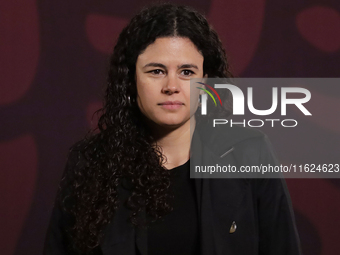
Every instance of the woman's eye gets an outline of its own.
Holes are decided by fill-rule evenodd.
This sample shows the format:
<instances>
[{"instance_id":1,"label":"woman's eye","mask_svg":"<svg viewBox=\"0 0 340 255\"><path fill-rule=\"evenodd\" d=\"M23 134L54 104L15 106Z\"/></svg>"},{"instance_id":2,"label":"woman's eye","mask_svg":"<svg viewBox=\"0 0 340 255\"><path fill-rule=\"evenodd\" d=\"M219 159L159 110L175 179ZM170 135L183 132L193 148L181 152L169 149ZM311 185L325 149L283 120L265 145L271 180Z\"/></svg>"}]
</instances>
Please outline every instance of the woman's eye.
<instances>
[{"instance_id":1,"label":"woman's eye","mask_svg":"<svg viewBox=\"0 0 340 255\"><path fill-rule=\"evenodd\" d=\"M194 74L194 72L190 70L183 70L182 73L186 76L188 76Z\"/></svg>"},{"instance_id":2,"label":"woman's eye","mask_svg":"<svg viewBox=\"0 0 340 255\"><path fill-rule=\"evenodd\" d=\"M162 73L163 71L160 69L156 69L154 70L153 70L150 72L157 75Z\"/></svg>"}]
</instances>

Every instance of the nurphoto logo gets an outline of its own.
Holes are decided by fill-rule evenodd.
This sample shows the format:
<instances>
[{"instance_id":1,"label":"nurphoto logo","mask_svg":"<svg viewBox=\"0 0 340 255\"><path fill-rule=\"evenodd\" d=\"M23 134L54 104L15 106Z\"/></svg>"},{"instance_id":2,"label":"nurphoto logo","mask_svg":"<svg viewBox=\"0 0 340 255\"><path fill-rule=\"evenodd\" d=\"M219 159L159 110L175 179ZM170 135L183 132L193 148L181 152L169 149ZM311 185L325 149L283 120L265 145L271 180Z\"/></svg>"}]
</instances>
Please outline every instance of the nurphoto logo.
<instances>
[{"instance_id":1,"label":"nurphoto logo","mask_svg":"<svg viewBox=\"0 0 340 255\"><path fill-rule=\"evenodd\" d=\"M278 87L272 87L272 97L267 100L272 102L270 109L256 109L254 106L253 87L247 87L247 93L246 97L248 110L253 114L259 116L267 116L273 114L278 108L280 98L280 102L280 116L287 116L287 105L293 105L299 109L305 116L310 116L312 115L304 105L306 103L311 100L311 94L309 90L301 87L280 87L280 97L278 94ZM242 90L237 86L229 83L221 84L214 84L214 87L202 82L195 82L205 86L214 93L222 106L222 101L219 95L215 89L228 89L233 99L233 115L245 115L245 96ZM271 122L271 126L274 128L275 122L280 122L283 127L295 127L299 123L294 119L251 119L247 121L244 118L242 122L236 122L232 120L222 119L214 119L213 126L220 124L225 124L229 123L232 127L233 124L241 124L244 126L257 127L262 127L267 122ZM217 103L213 94L206 89L200 87L196 87L206 92L206 94L201 95L201 115L207 115L207 105L208 95L211 97L217 107ZM292 93L302 96L298 98L289 98L288 94Z\"/></svg>"}]
</instances>

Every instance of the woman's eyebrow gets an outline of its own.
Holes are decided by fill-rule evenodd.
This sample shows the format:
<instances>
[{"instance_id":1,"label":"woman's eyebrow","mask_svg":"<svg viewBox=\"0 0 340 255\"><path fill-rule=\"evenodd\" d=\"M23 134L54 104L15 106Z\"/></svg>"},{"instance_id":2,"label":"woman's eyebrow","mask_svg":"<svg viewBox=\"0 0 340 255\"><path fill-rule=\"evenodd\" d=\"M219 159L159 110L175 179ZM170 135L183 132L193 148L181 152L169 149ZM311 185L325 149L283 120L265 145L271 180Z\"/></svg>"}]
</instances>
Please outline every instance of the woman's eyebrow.
<instances>
[{"instance_id":1,"label":"woman's eyebrow","mask_svg":"<svg viewBox=\"0 0 340 255\"><path fill-rule=\"evenodd\" d=\"M160 67L166 69L166 66L160 63L151 62L151 63L146 64L143 68L151 66L152 67Z\"/></svg>"},{"instance_id":2,"label":"woman's eyebrow","mask_svg":"<svg viewBox=\"0 0 340 255\"><path fill-rule=\"evenodd\" d=\"M194 68L198 70L198 69L197 65L191 64L184 64L180 66L178 66L177 65L178 69L187 68Z\"/></svg>"},{"instance_id":3,"label":"woman's eyebrow","mask_svg":"<svg viewBox=\"0 0 340 255\"><path fill-rule=\"evenodd\" d=\"M160 67L166 69L167 69L165 65L164 65L160 63L152 62L147 64L142 68L151 67L149 66L154 67ZM193 68L198 69L197 65L191 64L181 64L183 65L178 65L177 67L178 69L187 68Z\"/></svg>"}]
</instances>

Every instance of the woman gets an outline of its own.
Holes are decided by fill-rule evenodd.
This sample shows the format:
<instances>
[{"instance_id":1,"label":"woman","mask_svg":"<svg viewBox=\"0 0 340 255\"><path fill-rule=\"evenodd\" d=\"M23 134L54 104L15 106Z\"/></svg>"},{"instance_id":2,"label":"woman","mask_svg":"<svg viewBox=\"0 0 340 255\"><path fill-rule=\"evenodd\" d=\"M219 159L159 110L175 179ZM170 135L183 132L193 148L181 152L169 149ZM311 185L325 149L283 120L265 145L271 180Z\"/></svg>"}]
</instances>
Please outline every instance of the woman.
<instances>
[{"instance_id":1,"label":"woman","mask_svg":"<svg viewBox=\"0 0 340 255\"><path fill-rule=\"evenodd\" d=\"M44 254L204 254L300 254L297 235L290 202L284 181L277 179L268 180L226 179L189 179L190 148L199 149L195 164L207 163L205 155L223 155L223 163L245 164L243 157L251 151L259 151L261 157L256 153L248 157L251 164L277 163L264 135L256 131L240 128L229 130L227 137L219 138L221 131L203 137L197 123L205 121L197 110L200 90L190 87L190 78L231 77L225 52L217 35L202 15L188 7L169 4L159 4L144 9L132 19L120 34L111 58L104 106L98 123L99 133L92 133L71 148L68 160L46 238ZM230 112L225 102L226 109L220 108L224 115ZM228 101L228 96L224 94L223 99Z\"/></svg>"}]
</instances>

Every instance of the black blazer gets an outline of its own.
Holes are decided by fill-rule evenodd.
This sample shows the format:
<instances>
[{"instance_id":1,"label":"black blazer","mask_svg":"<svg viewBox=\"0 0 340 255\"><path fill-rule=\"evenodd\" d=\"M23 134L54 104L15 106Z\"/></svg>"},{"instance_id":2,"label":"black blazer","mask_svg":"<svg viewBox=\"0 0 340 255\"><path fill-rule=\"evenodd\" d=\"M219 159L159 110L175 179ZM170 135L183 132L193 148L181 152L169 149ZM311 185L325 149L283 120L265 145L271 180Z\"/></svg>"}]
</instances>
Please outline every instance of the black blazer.
<instances>
[{"instance_id":1,"label":"black blazer","mask_svg":"<svg viewBox=\"0 0 340 255\"><path fill-rule=\"evenodd\" d=\"M201 255L296 255L301 254L298 235L289 194L284 179L225 178L221 179L209 178L196 178L195 183L200 223L200 245ZM236 127L230 128L224 125L215 128L213 132L208 132L210 129L196 127L191 145L197 155L193 156L190 163L191 167L207 164L234 165L238 166L268 164L277 165L278 163L267 137L261 132L248 128ZM95 247L94 254L115 255L147 255L147 230L143 228L134 228L128 220L129 210L122 206L117 210L115 215L104 231L104 238L99 247ZM65 249L68 240L63 232L69 221L56 204L53 209L50 223L47 233L44 248L44 255L70 254ZM74 167L76 157L70 156L66 167ZM128 192L122 188L118 189L123 198L127 198ZM146 217L145 210L141 217Z\"/></svg>"}]
</instances>

